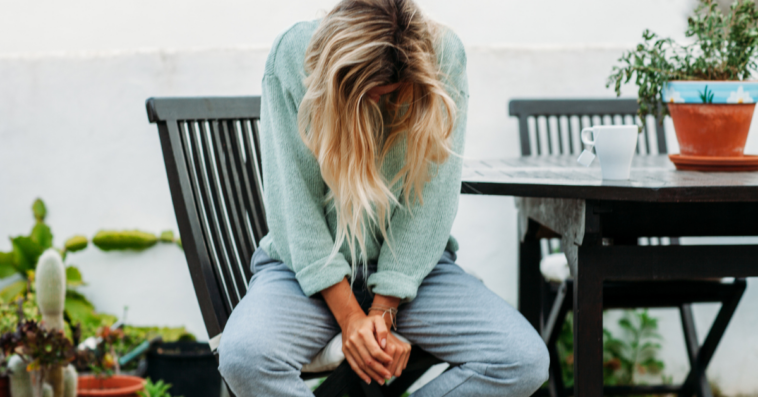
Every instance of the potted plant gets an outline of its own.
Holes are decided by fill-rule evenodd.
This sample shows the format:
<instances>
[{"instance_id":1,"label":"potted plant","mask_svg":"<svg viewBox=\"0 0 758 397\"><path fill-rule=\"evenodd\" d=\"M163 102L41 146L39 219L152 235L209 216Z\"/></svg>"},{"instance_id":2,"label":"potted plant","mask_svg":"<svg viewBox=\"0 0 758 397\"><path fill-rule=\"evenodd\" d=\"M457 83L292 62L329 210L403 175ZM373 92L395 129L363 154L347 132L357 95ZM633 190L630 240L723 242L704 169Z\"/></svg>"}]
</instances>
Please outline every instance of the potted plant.
<instances>
[{"instance_id":1,"label":"potted plant","mask_svg":"<svg viewBox=\"0 0 758 397\"><path fill-rule=\"evenodd\" d=\"M697 160L704 165L719 164L724 161L746 165L755 164L756 158L743 154L758 94L758 82L748 80L757 68L756 58L758 47L758 12L754 0L737 0L731 5L728 13L723 13L715 0L700 0L693 16L688 19L687 37L692 39L691 44L680 44L669 38L661 38L647 29L643 34L644 42L620 57L621 66L615 66L607 84L614 87L617 95L621 95L621 86L634 79L638 87L639 115L643 123L647 115L662 116L670 114L674 124L681 154L670 156L675 163L682 159Z\"/></svg>"},{"instance_id":2,"label":"potted plant","mask_svg":"<svg viewBox=\"0 0 758 397\"><path fill-rule=\"evenodd\" d=\"M145 382L142 378L121 374L116 347L124 338L124 333L119 329L115 329L105 326L98 331L99 341L96 348L90 352L93 356L90 361L91 374L79 376L78 389L78 396L96 396L129 397L134 396L136 392L143 390Z\"/></svg>"}]
</instances>

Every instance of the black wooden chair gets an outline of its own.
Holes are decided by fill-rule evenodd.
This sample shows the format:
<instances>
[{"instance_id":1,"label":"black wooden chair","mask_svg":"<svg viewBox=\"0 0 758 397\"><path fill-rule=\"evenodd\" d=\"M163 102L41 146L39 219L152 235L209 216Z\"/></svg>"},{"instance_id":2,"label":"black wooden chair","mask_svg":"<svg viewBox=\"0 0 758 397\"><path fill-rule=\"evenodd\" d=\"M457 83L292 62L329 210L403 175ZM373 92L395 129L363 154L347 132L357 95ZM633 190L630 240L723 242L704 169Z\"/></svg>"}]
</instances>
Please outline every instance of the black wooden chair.
<instances>
[{"instance_id":1,"label":"black wooden chair","mask_svg":"<svg viewBox=\"0 0 758 397\"><path fill-rule=\"evenodd\" d=\"M604 395L655 394L676 393L681 396L711 397L712 393L705 374L705 370L746 288L745 279L737 279L732 282L708 280L653 281L637 282L605 282L603 289L603 308L674 307L679 309L691 371L682 385L631 386L605 387ZM636 99L619 99L569 100L512 100L509 105L509 115L518 117L521 149L522 156L542 155L578 154L582 149L580 138L581 129L595 125L634 124L638 122L636 114L638 106ZM519 291L519 308L542 335L551 356L550 378L548 390L542 389L538 394L559 397L571 395L574 391L564 387L556 343L568 311L572 309L573 281L569 279L560 284L550 283L542 279L542 302L531 302ZM558 244L555 233L540 227L535 221L529 221L525 231L521 230L518 235L525 236L519 247L519 277L526 282L540 278L539 263L542 256ZM637 155L668 153L662 119L649 117L638 140ZM703 302L717 302L723 304L703 344L698 344L691 304ZM637 245L638 237L627 240L608 241L607 244ZM647 238L647 241L665 241L665 238ZM670 244L678 244L678 238L671 237Z\"/></svg>"},{"instance_id":2,"label":"black wooden chair","mask_svg":"<svg viewBox=\"0 0 758 397\"><path fill-rule=\"evenodd\" d=\"M251 274L250 265L252 255L260 240L268 231L263 200L263 188L257 123L260 116L260 97L169 98L149 98L146 103L149 122L157 124L171 194L183 247L202 314L214 353L231 312L246 293ZM440 361L414 345L409 363L402 376L381 387L373 381L370 386L361 381L344 360L332 373L302 373L304 380L329 376L315 391L316 396L341 397L345 395L374 397L385 396L399 396L429 368Z\"/></svg>"}]
</instances>

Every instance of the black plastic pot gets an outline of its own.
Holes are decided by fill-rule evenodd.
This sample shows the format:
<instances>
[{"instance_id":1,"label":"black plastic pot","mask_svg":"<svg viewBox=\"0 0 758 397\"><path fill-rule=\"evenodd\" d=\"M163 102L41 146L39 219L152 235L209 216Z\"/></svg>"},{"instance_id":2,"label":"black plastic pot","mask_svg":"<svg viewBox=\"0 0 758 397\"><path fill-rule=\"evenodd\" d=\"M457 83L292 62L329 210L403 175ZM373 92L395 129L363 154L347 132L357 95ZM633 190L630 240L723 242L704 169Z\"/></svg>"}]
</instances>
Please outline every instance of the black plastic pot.
<instances>
[{"instance_id":1,"label":"black plastic pot","mask_svg":"<svg viewBox=\"0 0 758 397\"><path fill-rule=\"evenodd\" d=\"M147 371L146 376L155 382L162 380L173 385L169 391L172 396L197 397L219 397L221 388L221 377L218 371L218 365L207 343L189 342L158 343L147 354Z\"/></svg>"}]
</instances>

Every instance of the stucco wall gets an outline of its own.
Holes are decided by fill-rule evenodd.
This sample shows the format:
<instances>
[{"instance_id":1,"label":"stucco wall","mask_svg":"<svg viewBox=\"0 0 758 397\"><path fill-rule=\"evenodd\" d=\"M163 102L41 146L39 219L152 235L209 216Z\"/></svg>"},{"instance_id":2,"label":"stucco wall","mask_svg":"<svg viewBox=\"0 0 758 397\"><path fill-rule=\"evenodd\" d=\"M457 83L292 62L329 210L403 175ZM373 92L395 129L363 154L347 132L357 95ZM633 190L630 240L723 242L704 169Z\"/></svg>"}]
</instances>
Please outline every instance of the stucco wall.
<instances>
[{"instance_id":1,"label":"stucco wall","mask_svg":"<svg viewBox=\"0 0 758 397\"><path fill-rule=\"evenodd\" d=\"M275 34L297 20L312 18L335 2L295 0L273 2L225 0L211 3L137 0L128 3L76 0L60 4L51 0L3 1L4 12L0 13L0 35L14 39L0 41L0 173L0 237L26 233L31 226L29 206L38 195L47 201L56 244L76 233L91 235L100 228L139 228L156 232L166 229L177 230L155 127L147 122L143 104L146 97L173 95L259 95L263 64ZM603 82L620 53L636 41L645 26L671 36L682 31L689 0L484 1L425 1L421 2L431 14L456 29L467 47L471 95L466 156L474 158L518 155L517 122L506 113L507 100L517 97L611 97ZM124 306L129 305L128 321L139 324L185 325L202 338L206 336L182 253L174 246L164 246L145 253L103 253L93 249L70 256L89 284L81 290L103 311L121 315ZM484 279L488 286L515 306L517 293L515 211L511 198L463 196L453 232L460 242L459 264ZM729 393L758 393L758 381L747 368L758 368L758 291L753 280L709 372ZM667 371L680 380L688 367L676 311L660 311ZM697 307L696 316L701 337L715 314L715 306ZM753 131L748 147L758 153L758 139ZM11 248L7 240L0 240L0 251Z\"/></svg>"}]
</instances>

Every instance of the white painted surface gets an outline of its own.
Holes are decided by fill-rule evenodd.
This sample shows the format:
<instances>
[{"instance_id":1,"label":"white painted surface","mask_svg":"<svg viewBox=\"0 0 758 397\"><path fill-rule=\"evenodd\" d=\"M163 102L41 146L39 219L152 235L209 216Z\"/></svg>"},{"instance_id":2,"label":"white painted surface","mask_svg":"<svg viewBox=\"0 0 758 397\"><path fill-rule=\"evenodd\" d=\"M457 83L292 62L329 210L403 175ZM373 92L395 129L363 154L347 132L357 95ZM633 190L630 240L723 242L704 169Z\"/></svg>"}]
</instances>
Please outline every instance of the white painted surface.
<instances>
[{"instance_id":1,"label":"white painted surface","mask_svg":"<svg viewBox=\"0 0 758 397\"><path fill-rule=\"evenodd\" d=\"M277 2L220 0L215 2L165 0L103 1L1 0L0 36L13 39L0 42L0 237L29 232L32 222L29 206L38 195L47 201L56 244L76 233L92 235L101 228L139 228L155 232L176 227L156 130L146 119L143 100L151 96L182 95L259 95L262 70L269 46L275 35L296 21L315 17L335 1L290 0ZM433 15L456 30L467 46L471 95L466 157L518 156L517 122L506 113L507 100L518 97L611 97L604 84L612 65L624 49L637 42L644 27L680 38L690 0L621 0L439 1L425 0L420 2ZM129 305L129 321L138 324L185 325L202 338L206 336L182 253L173 246L165 246L143 253L103 253L93 249L71 256L70 262L80 266L89 285L81 289L101 310L119 315ZM511 198L463 196L453 232L460 242L459 263L486 281L487 285L515 306L517 293L515 209ZM756 393L758 381L748 369L758 367L758 295L753 280L709 372L728 393ZM667 371L680 380L688 367L676 312L656 311L661 317ZM699 332L703 335L715 312L711 306L696 309ZM754 130L748 147L758 153L758 138ZM0 238L0 250L10 249L8 241Z\"/></svg>"}]
</instances>

